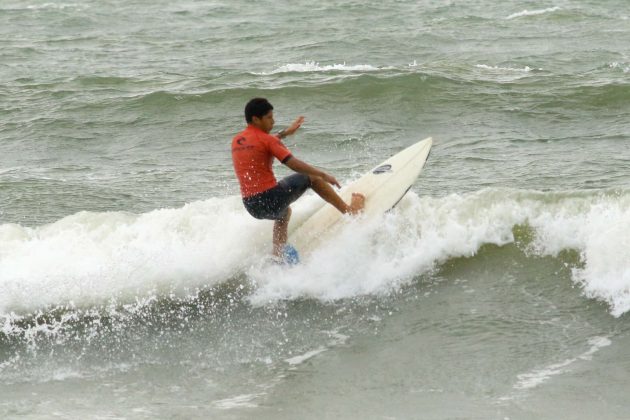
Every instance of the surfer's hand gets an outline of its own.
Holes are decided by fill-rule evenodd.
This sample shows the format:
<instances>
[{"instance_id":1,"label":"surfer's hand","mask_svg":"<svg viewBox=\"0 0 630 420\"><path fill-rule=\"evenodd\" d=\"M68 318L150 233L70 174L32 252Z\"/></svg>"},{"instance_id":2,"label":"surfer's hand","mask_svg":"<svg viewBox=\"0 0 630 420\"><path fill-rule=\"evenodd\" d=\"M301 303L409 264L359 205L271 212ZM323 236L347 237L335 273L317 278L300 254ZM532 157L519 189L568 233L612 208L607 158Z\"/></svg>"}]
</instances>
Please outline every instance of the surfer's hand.
<instances>
[{"instance_id":1,"label":"surfer's hand","mask_svg":"<svg viewBox=\"0 0 630 420\"><path fill-rule=\"evenodd\" d=\"M336 186L337 188L341 188L340 184L339 183L336 179L336 178L328 174L324 174L323 179L330 184Z\"/></svg>"},{"instance_id":2,"label":"surfer's hand","mask_svg":"<svg viewBox=\"0 0 630 420\"><path fill-rule=\"evenodd\" d=\"M284 131L285 135L291 135L295 133L301 126L303 123L305 118L302 116L300 116L286 129L282 131Z\"/></svg>"}]
</instances>

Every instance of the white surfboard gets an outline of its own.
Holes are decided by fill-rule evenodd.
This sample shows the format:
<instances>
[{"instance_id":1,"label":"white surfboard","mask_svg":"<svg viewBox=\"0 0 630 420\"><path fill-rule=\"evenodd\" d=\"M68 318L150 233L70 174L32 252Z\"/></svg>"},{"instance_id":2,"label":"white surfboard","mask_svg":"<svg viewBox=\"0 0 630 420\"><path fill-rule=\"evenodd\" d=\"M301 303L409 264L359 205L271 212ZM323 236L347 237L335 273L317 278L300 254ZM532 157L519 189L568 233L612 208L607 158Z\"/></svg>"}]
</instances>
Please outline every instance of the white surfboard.
<instances>
[{"instance_id":1,"label":"white surfboard","mask_svg":"<svg viewBox=\"0 0 630 420\"><path fill-rule=\"evenodd\" d=\"M432 138L429 137L410 146L378 165L360 178L342 189L338 194L349 203L353 192L361 193L366 197L363 217L369 218L380 215L394 207L411 187L419 175L429 154L432 144ZM341 227L346 217L331 205L326 204L298 226L290 226L288 242L294 246L302 256L305 256L320 245L323 240L334 235L335 231Z\"/></svg>"}]
</instances>

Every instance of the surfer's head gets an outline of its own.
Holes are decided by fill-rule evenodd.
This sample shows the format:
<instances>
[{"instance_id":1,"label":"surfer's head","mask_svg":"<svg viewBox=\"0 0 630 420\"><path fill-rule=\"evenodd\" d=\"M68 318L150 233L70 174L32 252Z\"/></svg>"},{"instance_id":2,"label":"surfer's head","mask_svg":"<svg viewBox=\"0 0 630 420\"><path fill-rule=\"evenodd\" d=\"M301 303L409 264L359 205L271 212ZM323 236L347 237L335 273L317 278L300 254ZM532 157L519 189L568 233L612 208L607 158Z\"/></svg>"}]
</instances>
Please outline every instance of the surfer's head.
<instances>
[{"instance_id":1,"label":"surfer's head","mask_svg":"<svg viewBox=\"0 0 630 420\"><path fill-rule=\"evenodd\" d=\"M252 98L247 104L245 108L245 118L247 123L255 126L268 133L272 130L274 124L273 111L273 106L264 98Z\"/></svg>"}]
</instances>

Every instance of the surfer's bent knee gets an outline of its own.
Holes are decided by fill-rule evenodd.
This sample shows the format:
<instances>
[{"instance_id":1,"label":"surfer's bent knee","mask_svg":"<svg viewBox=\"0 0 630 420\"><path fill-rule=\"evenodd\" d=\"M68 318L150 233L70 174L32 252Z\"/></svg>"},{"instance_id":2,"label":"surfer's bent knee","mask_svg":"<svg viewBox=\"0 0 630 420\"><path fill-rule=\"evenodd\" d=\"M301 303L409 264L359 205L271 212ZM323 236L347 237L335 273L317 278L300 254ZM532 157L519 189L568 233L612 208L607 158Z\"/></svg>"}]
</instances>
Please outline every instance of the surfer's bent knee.
<instances>
[{"instance_id":1,"label":"surfer's bent knee","mask_svg":"<svg viewBox=\"0 0 630 420\"><path fill-rule=\"evenodd\" d=\"M282 216L281 218L275 219L275 222L278 223L284 223L288 222L291 216L292 212L291 207L287 207L285 212Z\"/></svg>"}]
</instances>

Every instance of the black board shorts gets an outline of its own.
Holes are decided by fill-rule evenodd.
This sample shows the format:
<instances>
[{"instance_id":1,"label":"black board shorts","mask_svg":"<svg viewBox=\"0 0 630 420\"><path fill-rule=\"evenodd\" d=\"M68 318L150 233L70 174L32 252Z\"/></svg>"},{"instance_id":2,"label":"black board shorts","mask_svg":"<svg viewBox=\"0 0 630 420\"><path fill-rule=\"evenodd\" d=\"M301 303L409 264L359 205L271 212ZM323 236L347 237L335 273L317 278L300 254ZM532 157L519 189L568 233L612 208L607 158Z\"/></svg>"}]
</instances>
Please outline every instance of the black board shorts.
<instances>
[{"instance_id":1,"label":"black board shorts","mask_svg":"<svg viewBox=\"0 0 630 420\"><path fill-rule=\"evenodd\" d=\"M243 202L246 209L252 216L258 219L265 219L278 220L283 218L287 215L290 204L297 200L311 185L309 176L304 174L296 173L281 180L275 187L250 197L243 198Z\"/></svg>"}]
</instances>

